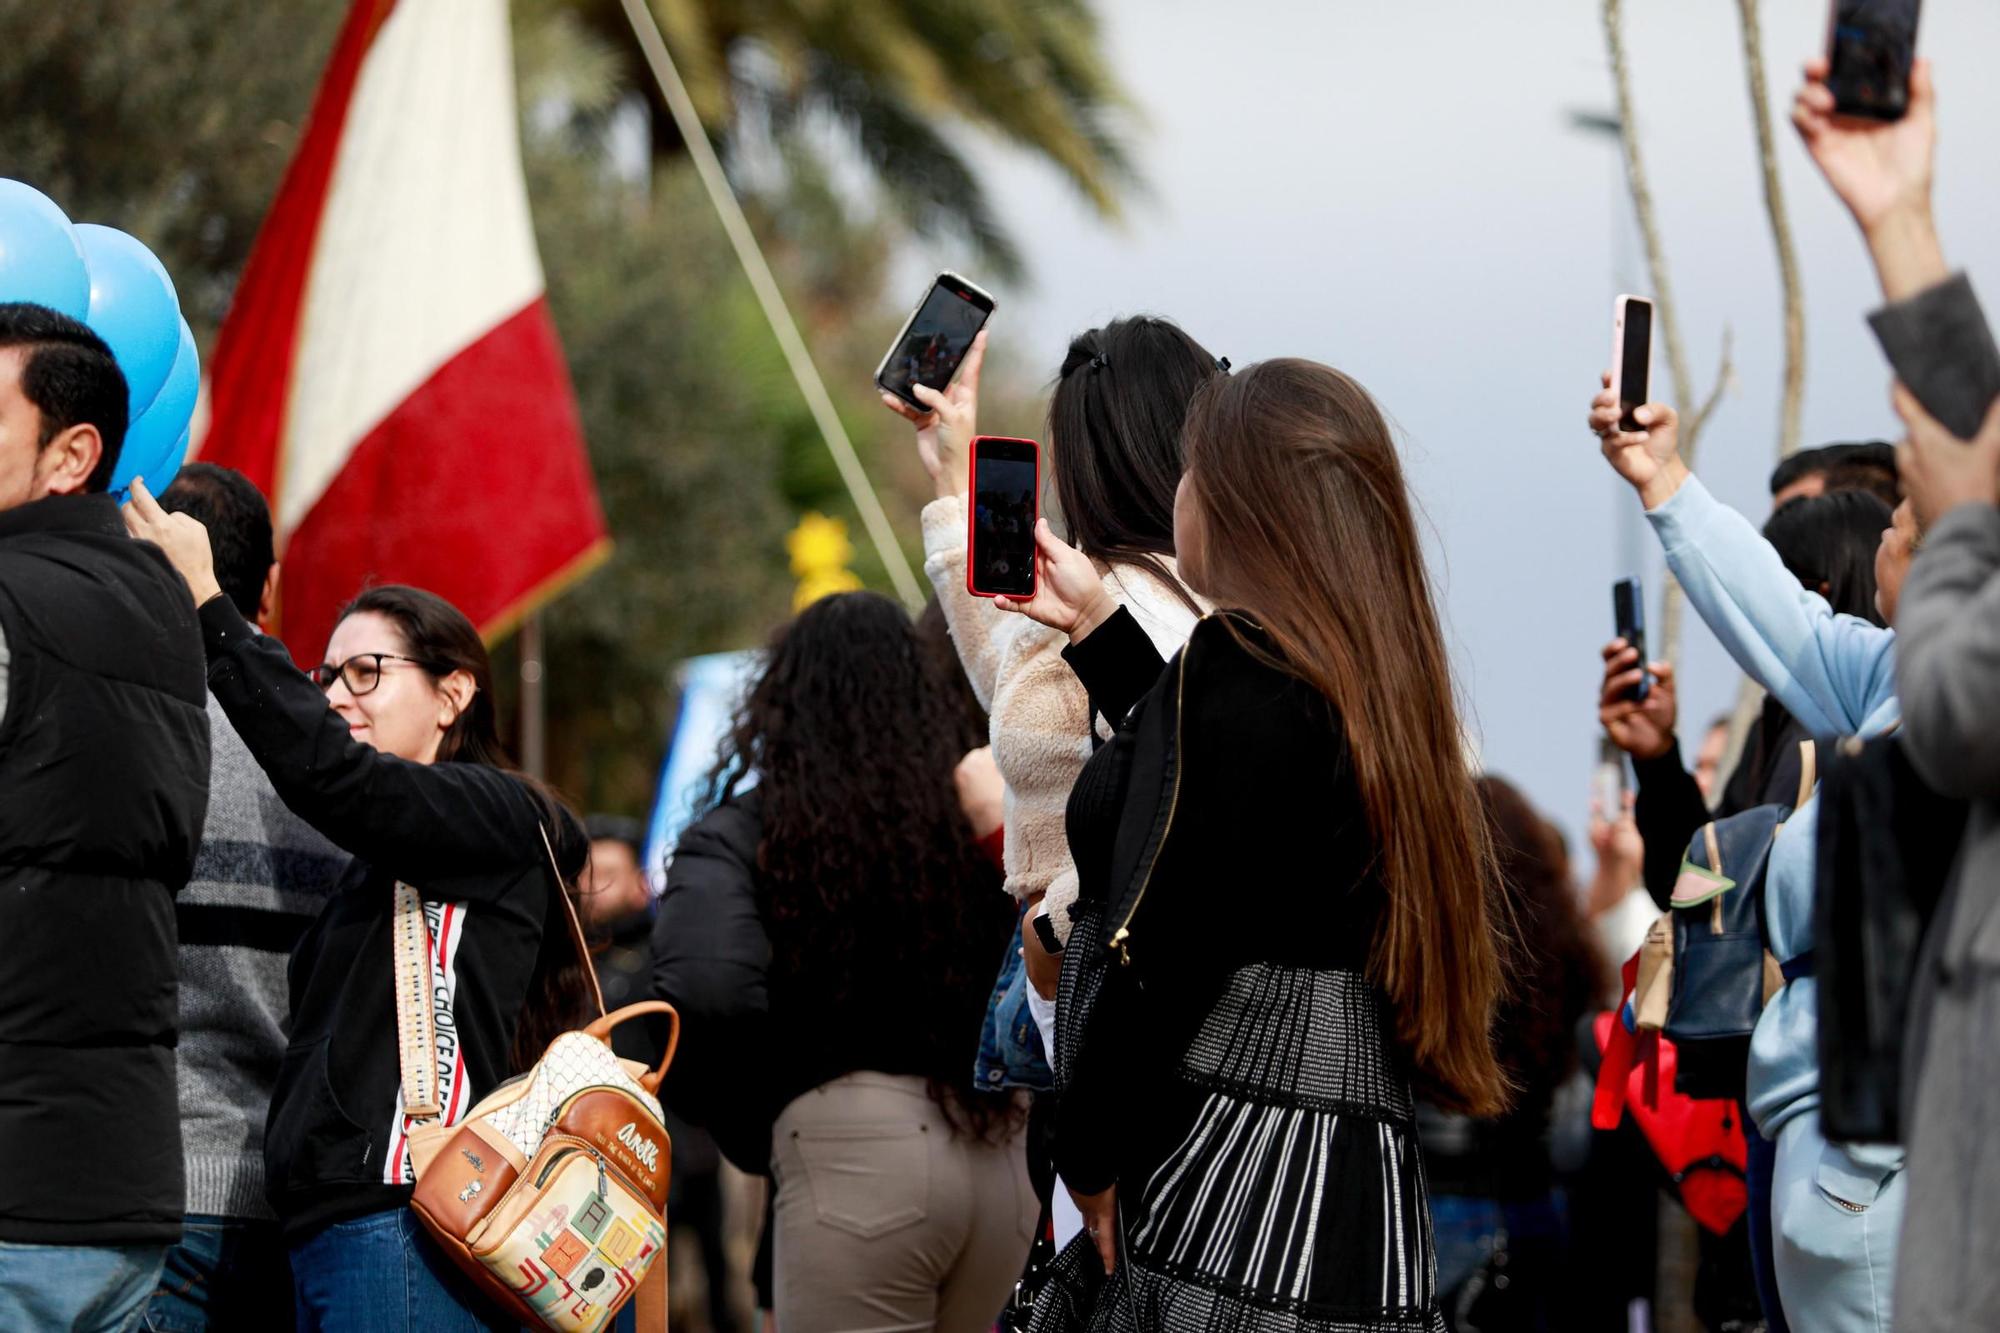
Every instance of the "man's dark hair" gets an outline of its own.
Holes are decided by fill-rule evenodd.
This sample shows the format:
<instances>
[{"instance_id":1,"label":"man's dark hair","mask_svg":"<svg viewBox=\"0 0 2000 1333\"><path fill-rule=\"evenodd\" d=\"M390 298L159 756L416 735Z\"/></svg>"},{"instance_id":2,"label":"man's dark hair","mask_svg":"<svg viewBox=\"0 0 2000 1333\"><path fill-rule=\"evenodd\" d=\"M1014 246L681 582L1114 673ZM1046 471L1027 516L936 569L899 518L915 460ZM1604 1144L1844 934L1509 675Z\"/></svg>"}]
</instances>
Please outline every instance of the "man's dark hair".
<instances>
[{"instance_id":1,"label":"man's dark hair","mask_svg":"<svg viewBox=\"0 0 2000 1333\"><path fill-rule=\"evenodd\" d=\"M1878 441L1833 444L1799 451L1782 460L1770 475L1769 492L1774 496L1807 477L1817 474L1825 476L1825 490L1860 490L1876 495L1893 509L1900 501L1900 483L1893 444Z\"/></svg>"},{"instance_id":2,"label":"man's dark hair","mask_svg":"<svg viewBox=\"0 0 2000 1333\"><path fill-rule=\"evenodd\" d=\"M630 848L636 861L643 861L646 830L641 821L625 816L599 813L590 815L584 820L587 837L593 842L612 841L623 843Z\"/></svg>"},{"instance_id":3,"label":"man's dark hair","mask_svg":"<svg viewBox=\"0 0 2000 1333\"><path fill-rule=\"evenodd\" d=\"M269 506L254 484L240 472L209 463L192 463L183 467L157 501L169 513L185 513L201 522L208 531L218 584L246 619L254 622L259 612L264 586L276 558Z\"/></svg>"},{"instance_id":4,"label":"man's dark hair","mask_svg":"<svg viewBox=\"0 0 2000 1333\"><path fill-rule=\"evenodd\" d=\"M84 324L53 309L30 303L0 303L0 349L25 349L20 375L22 393L40 412L41 424L38 447L45 448L59 433L81 424L94 425L102 441L102 453L84 488L91 493L107 492L126 436L129 406L127 381L107 344Z\"/></svg>"}]
</instances>

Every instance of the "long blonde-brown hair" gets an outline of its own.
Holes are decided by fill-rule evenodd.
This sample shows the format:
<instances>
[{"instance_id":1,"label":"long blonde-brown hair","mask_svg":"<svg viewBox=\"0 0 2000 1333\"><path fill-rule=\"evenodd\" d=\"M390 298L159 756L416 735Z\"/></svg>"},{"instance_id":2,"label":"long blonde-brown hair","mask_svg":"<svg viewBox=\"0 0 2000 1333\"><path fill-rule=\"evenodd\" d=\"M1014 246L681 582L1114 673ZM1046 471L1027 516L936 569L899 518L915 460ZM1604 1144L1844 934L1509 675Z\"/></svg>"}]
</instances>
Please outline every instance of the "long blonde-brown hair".
<instances>
[{"instance_id":1,"label":"long blonde-brown hair","mask_svg":"<svg viewBox=\"0 0 2000 1333\"><path fill-rule=\"evenodd\" d=\"M1509 1088L1492 1049L1490 1029L1501 984L1495 855L1466 760L1448 660L1404 477L1387 424L1368 392L1346 375L1312 361L1266 361L1204 387L1191 409L1184 440L1190 485L1201 512L1206 589L1253 612L1280 654L1273 664L1310 683L1338 707L1375 841L1387 908L1371 949L1369 972L1389 1000L1396 1032L1425 1095L1448 1108L1486 1116L1505 1108Z\"/></svg>"}]
</instances>

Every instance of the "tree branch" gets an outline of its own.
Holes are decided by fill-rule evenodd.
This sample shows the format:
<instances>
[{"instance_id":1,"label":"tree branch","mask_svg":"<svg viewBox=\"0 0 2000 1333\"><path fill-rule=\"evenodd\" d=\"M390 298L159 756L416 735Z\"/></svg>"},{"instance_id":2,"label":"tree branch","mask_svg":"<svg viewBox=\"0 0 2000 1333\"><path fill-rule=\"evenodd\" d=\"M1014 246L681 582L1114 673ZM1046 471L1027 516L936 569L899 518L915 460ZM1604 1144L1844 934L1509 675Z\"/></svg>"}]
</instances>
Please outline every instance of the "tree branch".
<instances>
[{"instance_id":1,"label":"tree branch","mask_svg":"<svg viewBox=\"0 0 2000 1333\"><path fill-rule=\"evenodd\" d=\"M1799 448L1805 365L1805 333L1802 287L1777 164L1762 48L1758 0L1739 0L1743 47L1754 124L1756 128L1763 190L1778 262L1783 306L1785 349L1778 453L1787 457Z\"/></svg>"},{"instance_id":2,"label":"tree branch","mask_svg":"<svg viewBox=\"0 0 2000 1333\"><path fill-rule=\"evenodd\" d=\"M1693 388L1680 335L1666 261L1639 143L1635 109L1622 33L1622 0L1603 0L1602 18L1613 77L1623 155L1628 184L1645 251L1657 319L1666 349L1676 402L1684 404L1693 400Z\"/></svg>"}]
</instances>

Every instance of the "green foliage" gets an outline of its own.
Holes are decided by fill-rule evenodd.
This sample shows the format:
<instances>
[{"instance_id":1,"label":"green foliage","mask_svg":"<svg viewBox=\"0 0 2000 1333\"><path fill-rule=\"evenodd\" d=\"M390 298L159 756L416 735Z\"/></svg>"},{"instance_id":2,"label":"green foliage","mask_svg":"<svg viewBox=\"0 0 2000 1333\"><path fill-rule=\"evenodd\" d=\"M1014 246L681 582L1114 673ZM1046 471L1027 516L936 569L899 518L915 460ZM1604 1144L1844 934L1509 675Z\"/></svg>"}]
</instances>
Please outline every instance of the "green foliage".
<instances>
[{"instance_id":1,"label":"green foliage","mask_svg":"<svg viewBox=\"0 0 2000 1333\"><path fill-rule=\"evenodd\" d=\"M1100 28L1089 0L849 0L648 0L706 126L738 147L766 132L782 141L806 125L832 124L882 187L895 215L927 235L957 235L972 241L984 270L1012 278L1022 269L1019 256L951 135L962 124L988 132L1054 164L1105 218L1118 217L1120 195L1138 183L1125 143L1137 112L1102 55ZM619 0L571 0L579 13L608 36L628 31Z\"/></svg>"}]
</instances>

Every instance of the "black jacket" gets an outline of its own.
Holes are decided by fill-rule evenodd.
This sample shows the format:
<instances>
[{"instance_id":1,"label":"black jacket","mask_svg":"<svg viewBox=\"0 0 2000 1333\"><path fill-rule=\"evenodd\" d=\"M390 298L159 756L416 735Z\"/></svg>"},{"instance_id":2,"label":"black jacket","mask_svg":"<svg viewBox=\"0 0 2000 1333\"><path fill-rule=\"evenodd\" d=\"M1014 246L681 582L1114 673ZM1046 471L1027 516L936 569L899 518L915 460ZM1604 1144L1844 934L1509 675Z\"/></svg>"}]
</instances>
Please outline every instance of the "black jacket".
<instances>
[{"instance_id":1,"label":"black jacket","mask_svg":"<svg viewBox=\"0 0 2000 1333\"><path fill-rule=\"evenodd\" d=\"M1766 804L1794 805L1802 769L1799 743L1812 737L1774 697L1768 697L1712 813L1691 773L1684 766L1677 742L1659 757L1632 761L1637 789L1634 818L1645 845L1644 878L1647 891L1661 910L1665 910L1693 836L1706 823Z\"/></svg>"},{"instance_id":2,"label":"black jacket","mask_svg":"<svg viewBox=\"0 0 2000 1333\"><path fill-rule=\"evenodd\" d=\"M1116 738L1093 757L1071 798L1069 834L1083 896L1110 904L1107 933L1125 925L1127 964L1113 964L1093 1009L1058 1113L1055 1157L1065 1182L1091 1194L1118 1180L1143 1181L1176 1145L1199 1110L1200 1095L1173 1077L1181 1055L1234 972L1253 963L1365 971L1385 896L1375 866L1377 849L1356 781L1342 721L1335 707L1310 685L1259 660L1236 635L1261 642L1260 632L1238 617L1209 616L1167 670L1138 623L1122 610L1065 655L1104 716L1123 720ZM1069 951L1111 946L1072 931Z\"/></svg>"},{"instance_id":3,"label":"black jacket","mask_svg":"<svg viewBox=\"0 0 2000 1333\"><path fill-rule=\"evenodd\" d=\"M936 1014L916 1012L903 979L908 969L943 965L919 954L913 923L878 913L871 921L867 957L826 960L849 975L844 998L807 994L776 960L759 905L758 855L762 834L756 791L712 809L687 829L674 852L654 931L654 994L676 1005L683 1023L681 1045L662 1092L672 1112L710 1131L724 1156L746 1173L769 1173L771 1124L790 1100L830 1080L859 1069L924 1077L969 1087L990 982L965 988L952 1002L963 1011L963 1022L938 1024ZM958 974L984 977L1014 913L995 876L990 883L949 886L948 892L978 894L991 908L990 926L954 943Z\"/></svg>"},{"instance_id":4,"label":"black jacket","mask_svg":"<svg viewBox=\"0 0 2000 1333\"><path fill-rule=\"evenodd\" d=\"M109 496L55 497L0 513L0 627L11 658L0 730L0 932L8 957L0 972L0 1242L76 1245L171 1244L180 1234L184 1186L174 1058L178 961L173 899L190 877L207 803L209 740L198 631L187 588L156 548L130 539Z\"/></svg>"},{"instance_id":5,"label":"black jacket","mask_svg":"<svg viewBox=\"0 0 2000 1333\"><path fill-rule=\"evenodd\" d=\"M265 1149L269 1198L289 1237L298 1240L335 1221L399 1206L412 1193L404 1142L393 984L393 887L400 879L421 891L432 931L440 1087L451 1123L511 1074L510 1050L539 956L573 950L540 832L546 825L566 879L581 871L588 845L573 817L553 812L522 777L483 764L408 762L359 743L278 643L254 634L227 598L217 596L201 608L210 689L288 807L355 859L330 900L296 947L289 967L292 1029L270 1107Z\"/></svg>"}]
</instances>

